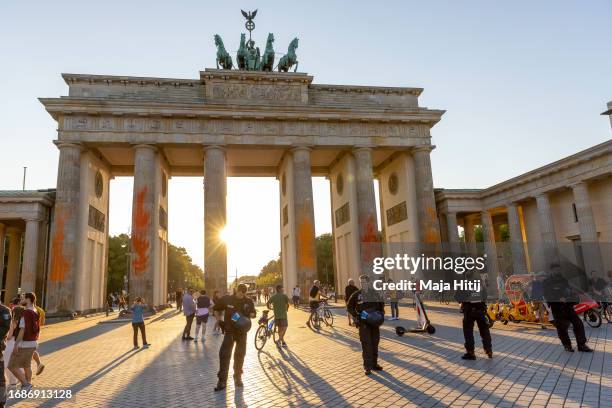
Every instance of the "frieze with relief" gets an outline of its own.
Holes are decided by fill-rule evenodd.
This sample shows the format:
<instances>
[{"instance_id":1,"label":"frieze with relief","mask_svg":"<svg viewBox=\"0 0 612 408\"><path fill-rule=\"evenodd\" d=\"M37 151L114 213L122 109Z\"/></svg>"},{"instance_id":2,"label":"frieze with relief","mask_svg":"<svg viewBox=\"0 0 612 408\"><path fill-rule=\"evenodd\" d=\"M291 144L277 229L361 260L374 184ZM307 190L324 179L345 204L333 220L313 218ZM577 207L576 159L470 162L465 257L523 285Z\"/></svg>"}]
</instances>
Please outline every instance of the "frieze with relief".
<instances>
[{"instance_id":1,"label":"frieze with relief","mask_svg":"<svg viewBox=\"0 0 612 408\"><path fill-rule=\"evenodd\" d=\"M61 130L85 131L155 132L196 133L202 134L265 135L353 137L405 137L416 138L429 136L429 132L425 126L403 123L368 123L341 121L321 121L289 120L285 121L250 119L198 119L180 118L176 119L157 117L148 118L134 117L75 117L66 117L65 122L67 126Z\"/></svg>"}]
</instances>

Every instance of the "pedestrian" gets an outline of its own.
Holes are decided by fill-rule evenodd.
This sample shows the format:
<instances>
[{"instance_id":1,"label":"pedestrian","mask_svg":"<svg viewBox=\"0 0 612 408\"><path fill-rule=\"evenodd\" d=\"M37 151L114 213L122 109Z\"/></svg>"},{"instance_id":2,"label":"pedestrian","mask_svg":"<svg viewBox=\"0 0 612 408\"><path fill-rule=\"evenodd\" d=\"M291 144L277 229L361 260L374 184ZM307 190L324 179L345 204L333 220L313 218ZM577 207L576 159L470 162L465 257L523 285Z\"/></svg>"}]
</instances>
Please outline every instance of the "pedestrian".
<instances>
[{"instance_id":1,"label":"pedestrian","mask_svg":"<svg viewBox=\"0 0 612 408\"><path fill-rule=\"evenodd\" d=\"M118 307L119 311L123 310L127 311L127 307L125 297L125 296L123 293L119 295Z\"/></svg>"},{"instance_id":2,"label":"pedestrian","mask_svg":"<svg viewBox=\"0 0 612 408\"><path fill-rule=\"evenodd\" d=\"M391 318L388 320L399 320L399 301L400 295L398 291L394 289L395 290L389 290L388 293L389 298L390 302L391 314ZM388 279L387 283L393 283L393 279Z\"/></svg>"},{"instance_id":3,"label":"pedestrian","mask_svg":"<svg viewBox=\"0 0 612 408\"><path fill-rule=\"evenodd\" d=\"M557 262L550 265L550 272L543 285L544 289L544 297L551 310L553 323L557 330L558 337L567 352L574 352L568 330L571 323L576 340L578 351L583 352L594 352L587 344L587 341L583 323L576 313L574 307L577 302L578 298L561 272L561 266Z\"/></svg>"},{"instance_id":4,"label":"pedestrian","mask_svg":"<svg viewBox=\"0 0 612 408\"><path fill-rule=\"evenodd\" d=\"M461 304L460 310L463 314L463 331L465 343L464 344L466 352L461 358L465 360L476 360L475 350L474 329L474 323L477 324L482 341L484 350L489 358L493 358L492 344L492 340L488 323L487 314L487 307L486 302L487 296L484 284L480 292L472 291L463 291L457 292L457 297Z\"/></svg>"},{"instance_id":5,"label":"pedestrian","mask_svg":"<svg viewBox=\"0 0 612 408\"><path fill-rule=\"evenodd\" d=\"M179 312L182 311L183 303L182 305L183 293L181 288L178 288L175 294L176 305L177 309Z\"/></svg>"},{"instance_id":6,"label":"pedestrian","mask_svg":"<svg viewBox=\"0 0 612 408\"><path fill-rule=\"evenodd\" d=\"M22 384L21 389L27 391L32 390L32 372L31 368L32 356L38 345L39 325L39 317L34 306L36 302L36 297L34 293L29 292L25 294L24 303L25 309L19 321L19 333L16 339L13 351L8 365L9 369Z\"/></svg>"},{"instance_id":7,"label":"pedestrian","mask_svg":"<svg viewBox=\"0 0 612 408\"><path fill-rule=\"evenodd\" d=\"M372 370L379 371L383 370L382 366L378 364L378 350L380 339L380 326L384 321L384 301L378 292L375 291L371 284L369 276L364 274L359 277L361 287L350 296L347 305L347 312L352 315L356 326L359 328L359 336L362 349L363 366L365 375L370 375Z\"/></svg>"},{"instance_id":8,"label":"pedestrian","mask_svg":"<svg viewBox=\"0 0 612 408\"><path fill-rule=\"evenodd\" d=\"M211 302L210 298L206 294L206 290L202 290L197 298L196 303L196 327L194 341L197 342L200 330L202 331L202 335L201 340L203 342L205 341L206 327L208 321L209 315L209 310L211 306Z\"/></svg>"},{"instance_id":9,"label":"pedestrian","mask_svg":"<svg viewBox=\"0 0 612 408\"><path fill-rule=\"evenodd\" d=\"M213 333L214 335L218 335L222 333L223 331L223 317L221 312L214 311L214 308L213 310L213 315L215 319L215 323L213 329ZM221 298L220 293L217 289L213 293L212 303L211 307L212 307L218 303Z\"/></svg>"},{"instance_id":10,"label":"pedestrian","mask_svg":"<svg viewBox=\"0 0 612 408\"><path fill-rule=\"evenodd\" d=\"M261 295L262 293L260 288L259 287L256 291L257 301L259 303L261 303Z\"/></svg>"},{"instance_id":11,"label":"pedestrian","mask_svg":"<svg viewBox=\"0 0 612 408\"><path fill-rule=\"evenodd\" d=\"M269 291L268 287L265 287L263 291L264 302L267 303L269 299Z\"/></svg>"},{"instance_id":12,"label":"pedestrian","mask_svg":"<svg viewBox=\"0 0 612 408\"><path fill-rule=\"evenodd\" d=\"M106 316L109 316L109 313L113 312L113 298L112 293L109 293L106 298Z\"/></svg>"},{"instance_id":13,"label":"pedestrian","mask_svg":"<svg viewBox=\"0 0 612 408\"><path fill-rule=\"evenodd\" d=\"M143 298L137 296L131 308L132 313L132 317L133 339L134 350L139 349L138 340L138 330L140 330L143 344L143 348L147 348L151 345L146 341L146 333L144 320L143 313L146 308L146 304Z\"/></svg>"},{"instance_id":14,"label":"pedestrian","mask_svg":"<svg viewBox=\"0 0 612 408\"><path fill-rule=\"evenodd\" d=\"M355 284L355 281L351 278L347 281L347 285L345 288L345 304L348 304L348 302L350 298L353 293L359 290ZM352 319L352 315L349 313L347 313L348 320L349 326L353 325Z\"/></svg>"},{"instance_id":15,"label":"pedestrian","mask_svg":"<svg viewBox=\"0 0 612 408\"><path fill-rule=\"evenodd\" d=\"M33 359L37 366L36 376L41 375L45 367L40 358L39 350L35 350L33 354ZM34 304L34 306L39 316L39 328L42 329L42 328L45 324L45 317L46 315L44 310L36 304Z\"/></svg>"},{"instance_id":16,"label":"pedestrian","mask_svg":"<svg viewBox=\"0 0 612 408\"><path fill-rule=\"evenodd\" d=\"M311 327L310 321L312 317L316 312L319 307L321 300L322 296L321 291L321 284L319 280L315 280L309 292L309 300L310 312L309 317L306 324L310 329Z\"/></svg>"},{"instance_id":17,"label":"pedestrian","mask_svg":"<svg viewBox=\"0 0 612 408\"><path fill-rule=\"evenodd\" d=\"M218 312L224 312L225 316L225 323L224 338L219 353L220 365L218 375L218 382L215 391L220 391L226 388L227 379L228 375L231 356L235 344L234 359L234 381L235 387L243 387L242 381L243 365L246 349L247 333L251 326L250 319L255 317L256 313L255 307L252 300L246 296L247 288L243 283L237 286L236 294L222 297L214 306L214 310Z\"/></svg>"},{"instance_id":18,"label":"pedestrian","mask_svg":"<svg viewBox=\"0 0 612 408\"><path fill-rule=\"evenodd\" d=\"M267 303L268 310L273 308L275 325L278 329L278 334L279 338L277 346L286 348L287 346L284 337L288 327L288 318L287 314L289 307L289 299L286 294L283 293L283 285L276 285L276 293L271 297Z\"/></svg>"},{"instance_id":19,"label":"pedestrian","mask_svg":"<svg viewBox=\"0 0 612 408\"><path fill-rule=\"evenodd\" d=\"M293 305L295 310L296 309L299 307L300 295L300 290L299 286L295 286L292 291L292 299Z\"/></svg>"},{"instance_id":20,"label":"pedestrian","mask_svg":"<svg viewBox=\"0 0 612 408\"><path fill-rule=\"evenodd\" d=\"M17 386L18 381L17 379L8 368L8 364L14 348L15 341L19 332L19 321L25 309L20 305L21 299L18 297L13 299L9 305L12 312L12 316L11 325L7 337L6 348L4 351L3 356L5 363L5 369L4 371L9 383L9 388L13 388Z\"/></svg>"},{"instance_id":21,"label":"pedestrian","mask_svg":"<svg viewBox=\"0 0 612 408\"><path fill-rule=\"evenodd\" d=\"M0 406L3 407L6 402L6 376L4 375L5 367L5 359L3 354L6 347L6 340L10 330L11 329L12 313L10 308L6 306L0 301L0 371L3 375L0 376Z\"/></svg>"},{"instance_id":22,"label":"pedestrian","mask_svg":"<svg viewBox=\"0 0 612 408\"><path fill-rule=\"evenodd\" d=\"M185 292L182 299L182 305L183 313L186 319L186 324L183 331L182 340L195 340L191 335L191 330L192 324L195 314L195 305L193 297L193 290L189 287Z\"/></svg>"}]
</instances>

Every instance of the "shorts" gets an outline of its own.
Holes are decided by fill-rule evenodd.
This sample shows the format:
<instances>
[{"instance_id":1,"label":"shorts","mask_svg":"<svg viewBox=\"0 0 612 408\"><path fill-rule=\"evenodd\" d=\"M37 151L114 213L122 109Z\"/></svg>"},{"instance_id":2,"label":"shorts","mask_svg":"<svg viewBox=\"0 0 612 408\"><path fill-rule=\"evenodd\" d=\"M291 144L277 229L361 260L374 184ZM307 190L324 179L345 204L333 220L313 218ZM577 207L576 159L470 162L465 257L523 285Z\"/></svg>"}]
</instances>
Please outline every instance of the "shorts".
<instances>
[{"instance_id":1,"label":"shorts","mask_svg":"<svg viewBox=\"0 0 612 408\"><path fill-rule=\"evenodd\" d=\"M16 352L12 353L10 359L8 366L9 369L15 369L20 368L29 369L31 366L32 358L33 354L36 350L36 348L19 348Z\"/></svg>"},{"instance_id":2,"label":"shorts","mask_svg":"<svg viewBox=\"0 0 612 408\"><path fill-rule=\"evenodd\" d=\"M196 324L205 324L208 322L209 314L205 314L207 315L197 316L196 317Z\"/></svg>"},{"instance_id":3,"label":"shorts","mask_svg":"<svg viewBox=\"0 0 612 408\"><path fill-rule=\"evenodd\" d=\"M275 325L280 328L284 328L288 327L288 320L286 319L275 319Z\"/></svg>"}]
</instances>

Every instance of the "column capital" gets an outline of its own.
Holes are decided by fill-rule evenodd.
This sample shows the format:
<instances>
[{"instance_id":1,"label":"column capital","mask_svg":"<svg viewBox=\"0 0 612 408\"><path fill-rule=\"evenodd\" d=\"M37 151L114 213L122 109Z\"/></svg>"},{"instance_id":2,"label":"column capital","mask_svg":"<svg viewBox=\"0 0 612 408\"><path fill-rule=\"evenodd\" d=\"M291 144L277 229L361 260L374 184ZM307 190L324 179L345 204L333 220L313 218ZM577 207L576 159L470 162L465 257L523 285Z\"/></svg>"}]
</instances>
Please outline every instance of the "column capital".
<instances>
[{"instance_id":1,"label":"column capital","mask_svg":"<svg viewBox=\"0 0 612 408\"><path fill-rule=\"evenodd\" d=\"M28 216L30 217L25 217L23 218L26 223L39 222L45 221L43 220L45 219L39 216Z\"/></svg>"},{"instance_id":2,"label":"column capital","mask_svg":"<svg viewBox=\"0 0 612 408\"><path fill-rule=\"evenodd\" d=\"M309 145L293 145L290 150L292 152L304 151L308 151L308 152L312 151L312 147Z\"/></svg>"},{"instance_id":3,"label":"column capital","mask_svg":"<svg viewBox=\"0 0 612 408\"><path fill-rule=\"evenodd\" d=\"M53 142L59 150L61 150L67 148L75 148L81 151L82 151L86 150L83 144L79 142L73 142L58 140L53 141Z\"/></svg>"},{"instance_id":4,"label":"column capital","mask_svg":"<svg viewBox=\"0 0 612 408\"><path fill-rule=\"evenodd\" d=\"M363 151L371 152L373 150L373 146L369 145L357 145L353 147L352 150L353 153Z\"/></svg>"},{"instance_id":5,"label":"column capital","mask_svg":"<svg viewBox=\"0 0 612 408\"><path fill-rule=\"evenodd\" d=\"M506 207L508 208L512 207L513 208L518 207L519 203L517 202L511 201L506 203Z\"/></svg>"},{"instance_id":6,"label":"column capital","mask_svg":"<svg viewBox=\"0 0 612 408\"><path fill-rule=\"evenodd\" d=\"M436 146L434 145L423 145L419 146L415 146L411 148L411 152L413 153L417 153L424 152L429 153L433 150L434 150Z\"/></svg>"},{"instance_id":7,"label":"column capital","mask_svg":"<svg viewBox=\"0 0 612 408\"><path fill-rule=\"evenodd\" d=\"M569 184L568 187L574 190L577 188L582 188L587 187L587 183L588 182L580 180L582 181L579 181Z\"/></svg>"},{"instance_id":8,"label":"column capital","mask_svg":"<svg viewBox=\"0 0 612 408\"><path fill-rule=\"evenodd\" d=\"M150 149L156 152L157 152L158 149L155 144L149 144L144 143L140 144L133 144L132 147L134 149Z\"/></svg>"},{"instance_id":9,"label":"column capital","mask_svg":"<svg viewBox=\"0 0 612 408\"><path fill-rule=\"evenodd\" d=\"M209 150L217 150L221 151L225 153L226 151L226 145L222 144L214 144L210 145L204 145L203 147L203 151L205 152Z\"/></svg>"}]
</instances>

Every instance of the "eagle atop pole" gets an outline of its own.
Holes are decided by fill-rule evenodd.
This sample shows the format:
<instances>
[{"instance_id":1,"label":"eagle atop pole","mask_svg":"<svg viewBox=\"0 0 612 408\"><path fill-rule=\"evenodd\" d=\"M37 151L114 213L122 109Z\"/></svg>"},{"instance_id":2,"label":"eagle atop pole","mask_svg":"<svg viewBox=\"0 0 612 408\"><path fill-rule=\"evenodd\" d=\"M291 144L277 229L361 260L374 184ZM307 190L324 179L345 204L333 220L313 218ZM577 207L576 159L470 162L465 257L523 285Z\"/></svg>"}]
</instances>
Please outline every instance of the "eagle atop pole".
<instances>
[{"instance_id":1,"label":"eagle atop pole","mask_svg":"<svg viewBox=\"0 0 612 408\"><path fill-rule=\"evenodd\" d=\"M255 24L253 20L255 17L257 13L257 9L251 12L245 12L245 11L241 9L242 14L247 20L245 24L245 28L249 31L249 41L251 41L251 33L253 29L254 31L255 25Z\"/></svg>"}]
</instances>

